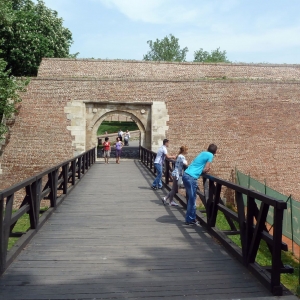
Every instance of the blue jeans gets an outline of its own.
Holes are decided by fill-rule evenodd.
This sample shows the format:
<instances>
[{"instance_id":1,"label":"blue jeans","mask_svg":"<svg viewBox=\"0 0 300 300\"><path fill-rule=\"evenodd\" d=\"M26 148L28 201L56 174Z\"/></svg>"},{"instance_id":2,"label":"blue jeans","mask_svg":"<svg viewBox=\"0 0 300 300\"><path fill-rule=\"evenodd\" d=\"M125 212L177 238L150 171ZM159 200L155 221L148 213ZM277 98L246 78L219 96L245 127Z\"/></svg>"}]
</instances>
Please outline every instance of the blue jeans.
<instances>
[{"instance_id":1,"label":"blue jeans","mask_svg":"<svg viewBox=\"0 0 300 300\"><path fill-rule=\"evenodd\" d=\"M162 165L157 163L154 163L154 166L157 172L157 175L152 185L153 187L162 188L162 180L161 182L162 176Z\"/></svg>"},{"instance_id":2,"label":"blue jeans","mask_svg":"<svg viewBox=\"0 0 300 300\"><path fill-rule=\"evenodd\" d=\"M198 185L197 180L189 175L185 173L184 173L182 177L183 182L186 189L187 199L188 201L186 215L185 221L189 223L192 222L196 220L196 193Z\"/></svg>"}]
</instances>

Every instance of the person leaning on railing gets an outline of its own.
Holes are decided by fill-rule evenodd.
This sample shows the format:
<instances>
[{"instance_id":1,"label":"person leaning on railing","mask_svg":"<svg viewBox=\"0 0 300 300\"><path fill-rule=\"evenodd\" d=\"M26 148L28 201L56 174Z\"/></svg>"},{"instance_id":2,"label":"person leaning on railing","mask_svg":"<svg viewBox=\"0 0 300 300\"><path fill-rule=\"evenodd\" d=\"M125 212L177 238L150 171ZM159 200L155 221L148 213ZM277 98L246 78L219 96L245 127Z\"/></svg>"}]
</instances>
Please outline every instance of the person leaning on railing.
<instances>
[{"instance_id":1,"label":"person leaning on railing","mask_svg":"<svg viewBox=\"0 0 300 300\"><path fill-rule=\"evenodd\" d=\"M172 188L168 195L162 198L162 201L164 205L169 201L169 205L172 206L178 206L177 202L173 199L173 198L178 191L178 182L181 177L182 179L182 175L184 166L187 166L187 161L184 155L186 155L188 150L187 146L181 146L178 154L176 158L175 167L172 173L173 181Z\"/></svg>"},{"instance_id":2,"label":"person leaning on railing","mask_svg":"<svg viewBox=\"0 0 300 300\"><path fill-rule=\"evenodd\" d=\"M217 152L217 146L214 144L210 144L207 151L202 152L196 157L185 171L182 178L184 185L186 189L187 199L188 201L185 222L186 225L200 225L198 221L196 221L196 193L198 185L197 181L199 177L200 177L202 173L209 173L213 159Z\"/></svg>"},{"instance_id":3,"label":"person leaning on railing","mask_svg":"<svg viewBox=\"0 0 300 300\"><path fill-rule=\"evenodd\" d=\"M169 141L168 139L164 139L163 141L163 145L161 146L157 152L157 154L154 162L154 166L157 172L157 175L152 185L152 189L156 190L162 188L162 180L161 182L162 175L162 171L165 158L171 159L175 159L177 157L173 156L169 156L168 153L167 149L169 145Z\"/></svg>"}]
</instances>

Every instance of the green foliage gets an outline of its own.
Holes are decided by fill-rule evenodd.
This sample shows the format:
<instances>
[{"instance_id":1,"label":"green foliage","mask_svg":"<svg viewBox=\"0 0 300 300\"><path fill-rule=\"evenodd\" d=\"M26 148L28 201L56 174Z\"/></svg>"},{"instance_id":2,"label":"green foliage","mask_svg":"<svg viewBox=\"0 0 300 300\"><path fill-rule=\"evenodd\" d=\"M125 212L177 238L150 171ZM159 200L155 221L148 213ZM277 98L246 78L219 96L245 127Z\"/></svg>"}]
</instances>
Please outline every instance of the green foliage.
<instances>
[{"instance_id":1,"label":"green foliage","mask_svg":"<svg viewBox=\"0 0 300 300\"><path fill-rule=\"evenodd\" d=\"M29 216L30 215L26 214L20 217L20 218L17 222L12 232L16 233L17 232L21 232L26 233L30 228L30 221ZM18 240L20 238L16 238L10 237L9 240L8 245L8 249L6 250L10 250ZM46 206L40 208L40 216L41 218L42 214L48 210L48 207ZM17 211L15 210L14 210L13 213Z\"/></svg>"},{"instance_id":2,"label":"green foliage","mask_svg":"<svg viewBox=\"0 0 300 300\"><path fill-rule=\"evenodd\" d=\"M284 265L291 265L294 269L294 274L281 274L281 282L290 290L296 294L299 283L299 261L293 256L291 252L282 251L281 253L282 257L282 261ZM262 266L270 266L272 262L271 254L265 241L261 241L257 255L256 262ZM221 230L230 230L230 226L229 226L223 213L218 212L217 218L216 227ZM236 235L237 236L228 236L235 244L241 247L241 243L240 236ZM235 221L235 225L239 228L238 224Z\"/></svg>"},{"instance_id":3,"label":"green foliage","mask_svg":"<svg viewBox=\"0 0 300 300\"><path fill-rule=\"evenodd\" d=\"M135 122L131 122L111 121L112 122L107 121L103 121L98 129L97 133L98 135L102 135L105 134L106 130L109 133L117 133L121 128L124 132L127 130L131 131L140 130Z\"/></svg>"},{"instance_id":4,"label":"green foliage","mask_svg":"<svg viewBox=\"0 0 300 300\"><path fill-rule=\"evenodd\" d=\"M16 104L21 101L20 97L19 92L24 91L25 87L29 82L29 80L16 79L14 76L10 77L8 71L5 71L7 65L4 60L0 58L0 140L3 139L3 135L7 132L7 127L1 122L3 117L7 119L11 118L16 111Z\"/></svg>"},{"instance_id":5,"label":"green foliage","mask_svg":"<svg viewBox=\"0 0 300 300\"><path fill-rule=\"evenodd\" d=\"M215 49L217 50L213 50L209 53L208 51L204 51L201 47L200 49L194 52L194 62L213 62L217 63L218 62L223 62L227 63L231 62L227 59L226 52L227 51L221 51L220 48Z\"/></svg>"},{"instance_id":6,"label":"green foliage","mask_svg":"<svg viewBox=\"0 0 300 300\"><path fill-rule=\"evenodd\" d=\"M188 51L187 47L180 49L179 40L180 39L176 38L171 34L170 33L169 37L167 36L161 40L157 39L153 42L152 40L147 41L148 45L149 43L150 50L145 56L144 54L143 60L148 61L165 61L184 62L186 58L186 55Z\"/></svg>"},{"instance_id":7,"label":"green foliage","mask_svg":"<svg viewBox=\"0 0 300 300\"><path fill-rule=\"evenodd\" d=\"M63 27L63 20L57 16L57 12L46 7L44 1L38 0L36 5L32 0L2 0L0 6L0 50L2 50L1 56L8 64L7 69L11 69L13 76L35 76L41 61L43 57L55 57L59 58L66 57L70 57L69 49L73 41L71 32L66 28Z\"/></svg>"}]
</instances>

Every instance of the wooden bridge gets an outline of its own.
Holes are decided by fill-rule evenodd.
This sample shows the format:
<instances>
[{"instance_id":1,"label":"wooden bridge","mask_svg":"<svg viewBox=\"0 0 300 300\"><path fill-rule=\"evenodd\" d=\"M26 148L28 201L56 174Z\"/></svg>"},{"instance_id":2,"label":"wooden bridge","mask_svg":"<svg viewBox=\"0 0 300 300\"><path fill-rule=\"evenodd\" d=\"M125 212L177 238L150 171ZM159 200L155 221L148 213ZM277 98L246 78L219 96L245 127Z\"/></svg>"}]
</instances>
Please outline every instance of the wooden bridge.
<instances>
[{"instance_id":1,"label":"wooden bridge","mask_svg":"<svg viewBox=\"0 0 300 300\"><path fill-rule=\"evenodd\" d=\"M284 295L280 299L297 299L276 282L278 278L277 269L282 272L282 266L274 259L269 284L264 274L258 280L254 263L242 264L227 251L223 245L225 240L221 241L213 230L213 219L208 217L219 207L226 213L217 197L220 187L215 179L210 178L210 198L214 204L207 214L207 220L199 218L204 227L193 227L184 225L184 198L179 207L162 206L161 197L167 193L167 187L155 192L150 187L153 177L152 170L154 153L143 148L141 152L141 160L122 161L120 165L112 163L108 165L95 160L95 150L93 149L80 156L48 170L0 193L1 209L1 247L0 254L1 260L0 299L166 299L274 299L271 292ZM30 215L31 229L26 233L15 233L13 229L15 222L26 213ZM12 213L15 192L26 189L26 195L20 209ZM275 247L279 228L275 225L274 236L268 236L264 233L259 235ZM16 245L7 253L7 248L9 236L21 236ZM50 208L41 215L40 204L42 199L49 201ZM167 182L170 164L167 162L165 177ZM257 231L262 232L263 228L253 228L253 235ZM252 249L251 245L243 250L244 254ZM264 199L264 203L275 204L269 199ZM230 210L231 218L236 219L236 215ZM285 247L280 238L279 248ZM280 252L273 251L276 256L280 258ZM248 245L250 236L248 227ZM241 227L238 233L243 234Z\"/></svg>"}]
</instances>

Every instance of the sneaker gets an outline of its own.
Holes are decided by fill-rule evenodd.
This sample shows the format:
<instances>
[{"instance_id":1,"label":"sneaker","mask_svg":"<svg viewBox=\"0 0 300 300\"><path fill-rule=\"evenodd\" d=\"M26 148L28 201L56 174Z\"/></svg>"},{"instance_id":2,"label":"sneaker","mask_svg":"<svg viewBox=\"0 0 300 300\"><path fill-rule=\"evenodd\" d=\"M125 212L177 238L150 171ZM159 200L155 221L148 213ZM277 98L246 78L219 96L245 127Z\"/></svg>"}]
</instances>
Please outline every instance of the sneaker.
<instances>
[{"instance_id":1,"label":"sneaker","mask_svg":"<svg viewBox=\"0 0 300 300\"><path fill-rule=\"evenodd\" d=\"M197 226L201 226L199 222L197 221L193 221L191 222L185 222L185 225L193 226L193 225Z\"/></svg>"},{"instance_id":2,"label":"sneaker","mask_svg":"<svg viewBox=\"0 0 300 300\"><path fill-rule=\"evenodd\" d=\"M159 189L155 186L150 187L154 190L155 190Z\"/></svg>"},{"instance_id":3,"label":"sneaker","mask_svg":"<svg viewBox=\"0 0 300 300\"><path fill-rule=\"evenodd\" d=\"M172 206L178 206L178 205L174 200L170 202L169 205Z\"/></svg>"},{"instance_id":4,"label":"sneaker","mask_svg":"<svg viewBox=\"0 0 300 300\"><path fill-rule=\"evenodd\" d=\"M166 204L167 200L166 202L166 197L163 197L162 200L163 205L167 205Z\"/></svg>"}]
</instances>

